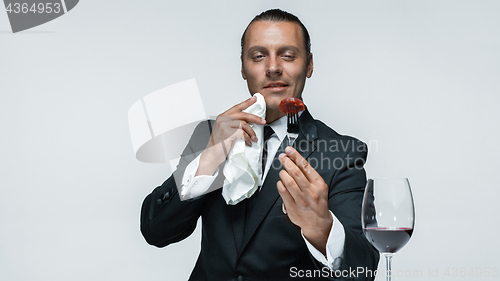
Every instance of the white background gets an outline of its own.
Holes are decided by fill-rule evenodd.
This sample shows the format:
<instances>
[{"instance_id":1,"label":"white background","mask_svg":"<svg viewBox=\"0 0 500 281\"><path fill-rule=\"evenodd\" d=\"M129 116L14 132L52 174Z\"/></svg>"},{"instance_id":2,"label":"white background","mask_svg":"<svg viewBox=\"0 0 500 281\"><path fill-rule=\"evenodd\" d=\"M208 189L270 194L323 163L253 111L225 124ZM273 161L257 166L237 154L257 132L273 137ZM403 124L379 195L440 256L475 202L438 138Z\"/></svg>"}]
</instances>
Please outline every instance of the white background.
<instances>
[{"instance_id":1,"label":"white background","mask_svg":"<svg viewBox=\"0 0 500 281\"><path fill-rule=\"evenodd\" d=\"M306 86L304 97L312 115L341 133L355 136L369 143L370 151L367 169L369 177L408 177L412 185L416 207L415 232L408 245L394 257L393 269L403 275L421 271L420 277L393 278L397 280L494 280L472 276L451 278L452 270L500 267L498 239L499 157L500 32L499 1L240 1L163 1L83 0L67 15L24 32L12 35L6 12L0 14L0 280L187 280L198 254L200 238L199 228L189 239L160 250L147 245L139 231L140 206L144 197L171 174L167 165L141 163L134 158L128 127L127 111L134 102L157 89L195 77L208 115L215 115L250 96L240 74L239 45L242 32L253 16L269 8L279 7L298 15L310 31L315 70ZM439 278L429 276L429 269L438 270ZM443 275L448 267L450 278Z\"/></svg>"}]
</instances>

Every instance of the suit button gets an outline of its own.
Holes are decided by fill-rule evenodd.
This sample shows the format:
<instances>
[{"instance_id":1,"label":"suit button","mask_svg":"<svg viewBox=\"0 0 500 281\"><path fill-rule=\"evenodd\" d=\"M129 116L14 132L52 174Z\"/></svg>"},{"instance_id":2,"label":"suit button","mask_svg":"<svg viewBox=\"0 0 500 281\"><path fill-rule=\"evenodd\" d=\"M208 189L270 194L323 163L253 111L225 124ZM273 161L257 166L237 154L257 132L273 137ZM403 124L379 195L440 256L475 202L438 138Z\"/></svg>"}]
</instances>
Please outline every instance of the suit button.
<instances>
[{"instance_id":1,"label":"suit button","mask_svg":"<svg viewBox=\"0 0 500 281\"><path fill-rule=\"evenodd\" d=\"M164 198L165 199L169 199L171 196L170 191L169 191L165 193Z\"/></svg>"},{"instance_id":2,"label":"suit button","mask_svg":"<svg viewBox=\"0 0 500 281\"><path fill-rule=\"evenodd\" d=\"M245 280L244 276L240 275L240 277L239 275L237 281L245 281Z\"/></svg>"}]
</instances>

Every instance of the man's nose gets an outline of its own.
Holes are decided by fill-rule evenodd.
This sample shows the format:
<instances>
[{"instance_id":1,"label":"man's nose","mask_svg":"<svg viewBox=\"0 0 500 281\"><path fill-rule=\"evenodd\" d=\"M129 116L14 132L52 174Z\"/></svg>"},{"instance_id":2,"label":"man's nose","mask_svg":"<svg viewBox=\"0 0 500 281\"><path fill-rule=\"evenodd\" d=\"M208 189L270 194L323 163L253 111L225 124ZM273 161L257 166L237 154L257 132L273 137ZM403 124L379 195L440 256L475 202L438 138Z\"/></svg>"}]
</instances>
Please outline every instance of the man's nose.
<instances>
[{"instance_id":1,"label":"man's nose","mask_svg":"<svg viewBox=\"0 0 500 281\"><path fill-rule=\"evenodd\" d=\"M273 76L282 74L282 70L281 61L280 59L273 56L272 56L268 59L267 63L268 62L266 66L266 75Z\"/></svg>"}]
</instances>

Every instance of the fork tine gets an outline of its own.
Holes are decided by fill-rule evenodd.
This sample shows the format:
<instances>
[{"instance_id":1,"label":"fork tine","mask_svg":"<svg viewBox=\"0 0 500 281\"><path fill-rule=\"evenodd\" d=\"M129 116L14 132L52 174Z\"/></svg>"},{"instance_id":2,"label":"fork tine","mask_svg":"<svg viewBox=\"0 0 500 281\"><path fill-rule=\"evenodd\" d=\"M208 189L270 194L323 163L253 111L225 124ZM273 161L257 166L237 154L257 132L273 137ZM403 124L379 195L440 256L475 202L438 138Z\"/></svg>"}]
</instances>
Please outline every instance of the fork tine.
<instances>
[{"instance_id":1,"label":"fork tine","mask_svg":"<svg viewBox=\"0 0 500 281\"><path fill-rule=\"evenodd\" d=\"M298 136L300 130L299 127L298 114L296 110L292 110L289 112L287 112L287 134L289 141L289 145L293 145L293 144Z\"/></svg>"}]
</instances>

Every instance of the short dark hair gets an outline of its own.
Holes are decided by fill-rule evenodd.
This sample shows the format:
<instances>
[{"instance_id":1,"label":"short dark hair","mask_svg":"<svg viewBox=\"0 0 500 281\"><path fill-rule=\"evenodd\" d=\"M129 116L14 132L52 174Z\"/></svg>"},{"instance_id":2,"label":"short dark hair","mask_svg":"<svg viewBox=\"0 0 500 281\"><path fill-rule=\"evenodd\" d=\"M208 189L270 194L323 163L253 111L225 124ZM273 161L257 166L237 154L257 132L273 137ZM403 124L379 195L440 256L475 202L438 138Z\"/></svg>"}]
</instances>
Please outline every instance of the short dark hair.
<instances>
[{"instance_id":1,"label":"short dark hair","mask_svg":"<svg viewBox=\"0 0 500 281\"><path fill-rule=\"evenodd\" d=\"M303 36L305 49L306 49L306 53L307 61L309 61L311 47L310 38L309 34L306 28L297 16L287 12L280 9L270 9L254 17L245 30L242 36L241 41L241 54L243 57L243 49L245 41L246 31L247 33L248 28L253 22L258 21L284 22L293 22L298 24L301 28Z\"/></svg>"}]
</instances>

